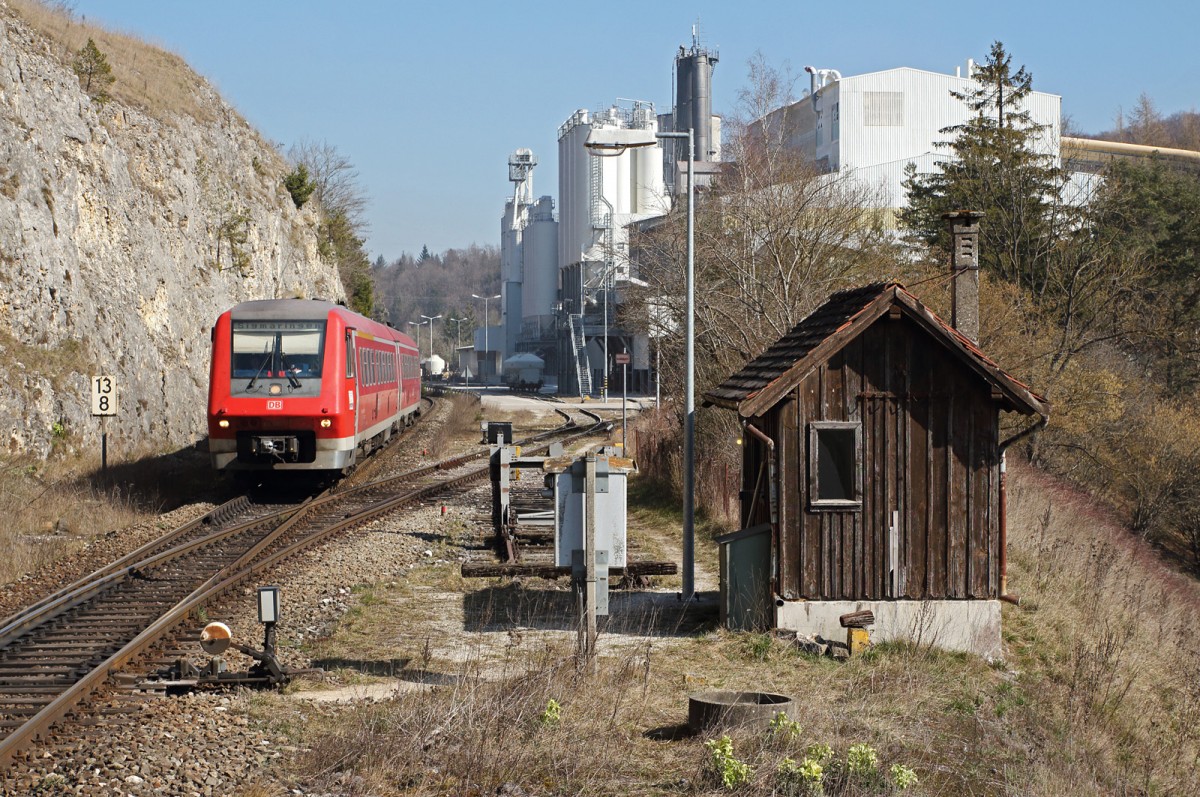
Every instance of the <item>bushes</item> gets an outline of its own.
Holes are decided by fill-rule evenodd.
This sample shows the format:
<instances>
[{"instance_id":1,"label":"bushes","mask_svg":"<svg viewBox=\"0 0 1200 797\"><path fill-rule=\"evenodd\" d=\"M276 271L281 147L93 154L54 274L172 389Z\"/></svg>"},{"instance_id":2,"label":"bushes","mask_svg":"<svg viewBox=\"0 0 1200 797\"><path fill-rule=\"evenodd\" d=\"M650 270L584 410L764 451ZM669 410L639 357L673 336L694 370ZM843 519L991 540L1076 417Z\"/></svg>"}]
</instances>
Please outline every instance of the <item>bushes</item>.
<instances>
[{"instance_id":1,"label":"bushes","mask_svg":"<svg viewBox=\"0 0 1200 797\"><path fill-rule=\"evenodd\" d=\"M919 780L915 772L906 765L895 763L884 773L880 766L878 753L871 745L863 743L851 745L843 758L838 758L830 745L819 742L807 746L799 762L787 754L774 765L771 787L773 793L791 797L823 797L827 795L856 795L883 794L906 790L918 784ZM724 735L704 743L709 755L705 769L708 779L725 790L735 790L754 782L756 768L735 756L732 737ZM770 748L772 744L790 753L800 735L799 724L780 713L772 722L766 736L760 768L770 771Z\"/></svg>"}]
</instances>

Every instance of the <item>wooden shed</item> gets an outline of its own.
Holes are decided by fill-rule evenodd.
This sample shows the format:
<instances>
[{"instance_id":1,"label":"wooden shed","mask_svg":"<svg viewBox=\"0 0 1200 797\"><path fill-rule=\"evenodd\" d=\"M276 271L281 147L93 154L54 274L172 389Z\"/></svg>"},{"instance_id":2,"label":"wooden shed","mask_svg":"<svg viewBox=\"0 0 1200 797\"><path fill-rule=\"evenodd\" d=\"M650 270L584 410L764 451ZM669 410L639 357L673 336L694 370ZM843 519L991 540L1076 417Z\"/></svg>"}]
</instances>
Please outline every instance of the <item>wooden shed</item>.
<instances>
[{"instance_id":1,"label":"wooden shed","mask_svg":"<svg viewBox=\"0 0 1200 797\"><path fill-rule=\"evenodd\" d=\"M1048 403L989 359L970 338L939 318L899 283L881 283L837 293L764 352L703 397L707 403L734 410L744 419L741 528L769 527L768 593L725 597L733 615L772 616L775 626L811 633L835 634L840 613L868 608L876 612L877 638L937 637L943 646L991 655L999 653L999 601L1004 591L1004 530L1001 525L1002 460L1001 411L1036 416L1030 430L1048 419ZM730 567L746 569L734 556Z\"/></svg>"}]
</instances>

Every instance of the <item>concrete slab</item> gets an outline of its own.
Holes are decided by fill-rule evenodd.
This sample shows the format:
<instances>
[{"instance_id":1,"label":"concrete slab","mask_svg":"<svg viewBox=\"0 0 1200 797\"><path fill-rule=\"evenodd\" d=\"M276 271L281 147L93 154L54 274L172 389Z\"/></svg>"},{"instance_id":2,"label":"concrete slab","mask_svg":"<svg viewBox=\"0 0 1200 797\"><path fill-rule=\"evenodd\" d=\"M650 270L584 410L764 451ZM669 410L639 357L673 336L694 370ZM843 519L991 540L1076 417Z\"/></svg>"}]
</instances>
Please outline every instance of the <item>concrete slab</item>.
<instances>
[{"instance_id":1,"label":"concrete slab","mask_svg":"<svg viewBox=\"0 0 1200 797\"><path fill-rule=\"evenodd\" d=\"M828 640L845 641L847 632L840 626L839 617L850 612L869 610L874 613L875 623L870 629L871 642L905 641L978 655L990 661L1002 658L1000 601L994 600L932 600L928 601L786 601L776 607L776 623L778 628L792 630L804 636L818 635Z\"/></svg>"}]
</instances>

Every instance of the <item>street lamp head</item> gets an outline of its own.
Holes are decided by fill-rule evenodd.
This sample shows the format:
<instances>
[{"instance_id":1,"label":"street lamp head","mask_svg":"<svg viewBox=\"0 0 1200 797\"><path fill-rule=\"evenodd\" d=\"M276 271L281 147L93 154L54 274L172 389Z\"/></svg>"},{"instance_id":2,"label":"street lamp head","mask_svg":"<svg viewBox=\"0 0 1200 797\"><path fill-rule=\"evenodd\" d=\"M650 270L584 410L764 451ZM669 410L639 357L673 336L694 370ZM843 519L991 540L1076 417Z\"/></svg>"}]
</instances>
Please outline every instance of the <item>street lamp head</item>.
<instances>
[{"instance_id":1,"label":"street lamp head","mask_svg":"<svg viewBox=\"0 0 1200 797\"><path fill-rule=\"evenodd\" d=\"M584 146L592 155L609 156L616 156L621 154L627 149L653 146L657 143L654 131L650 129L640 128L627 128L600 127L591 129L585 141Z\"/></svg>"},{"instance_id":2,"label":"street lamp head","mask_svg":"<svg viewBox=\"0 0 1200 797\"><path fill-rule=\"evenodd\" d=\"M490 296L483 296L476 294L472 294L473 298L481 300L490 300L502 298L500 294Z\"/></svg>"}]
</instances>

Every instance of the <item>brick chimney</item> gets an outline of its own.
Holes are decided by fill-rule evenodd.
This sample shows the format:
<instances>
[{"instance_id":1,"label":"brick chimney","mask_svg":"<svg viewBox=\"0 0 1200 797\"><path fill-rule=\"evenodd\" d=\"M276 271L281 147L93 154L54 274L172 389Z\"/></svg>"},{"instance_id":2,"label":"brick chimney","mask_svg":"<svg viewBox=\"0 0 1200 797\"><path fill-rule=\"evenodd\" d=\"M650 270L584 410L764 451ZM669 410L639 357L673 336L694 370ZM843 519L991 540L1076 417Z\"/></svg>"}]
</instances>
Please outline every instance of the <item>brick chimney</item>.
<instances>
[{"instance_id":1,"label":"brick chimney","mask_svg":"<svg viewBox=\"0 0 1200 797\"><path fill-rule=\"evenodd\" d=\"M951 254L951 266L953 277L951 322L953 326L973 343L977 344L979 337L979 264L978 256L979 220L984 214L980 212L961 210L943 214L942 218L948 222L952 239Z\"/></svg>"}]
</instances>

